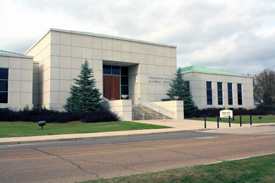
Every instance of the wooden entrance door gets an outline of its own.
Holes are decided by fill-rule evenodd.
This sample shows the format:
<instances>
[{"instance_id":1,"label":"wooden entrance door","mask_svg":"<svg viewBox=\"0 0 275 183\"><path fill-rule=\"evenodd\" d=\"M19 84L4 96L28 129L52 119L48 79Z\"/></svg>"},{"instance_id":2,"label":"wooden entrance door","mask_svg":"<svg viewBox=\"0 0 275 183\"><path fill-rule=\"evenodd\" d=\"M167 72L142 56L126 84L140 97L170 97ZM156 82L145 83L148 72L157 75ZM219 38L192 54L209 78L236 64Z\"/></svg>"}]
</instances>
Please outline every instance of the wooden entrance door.
<instances>
[{"instance_id":1,"label":"wooden entrance door","mask_svg":"<svg viewBox=\"0 0 275 183\"><path fill-rule=\"evenodd\" d=\"M103 78L103 96L108 99L111 100L119 100L120 98L120 76L106 75L104 75Z\"/></svg>"}]
</instances>

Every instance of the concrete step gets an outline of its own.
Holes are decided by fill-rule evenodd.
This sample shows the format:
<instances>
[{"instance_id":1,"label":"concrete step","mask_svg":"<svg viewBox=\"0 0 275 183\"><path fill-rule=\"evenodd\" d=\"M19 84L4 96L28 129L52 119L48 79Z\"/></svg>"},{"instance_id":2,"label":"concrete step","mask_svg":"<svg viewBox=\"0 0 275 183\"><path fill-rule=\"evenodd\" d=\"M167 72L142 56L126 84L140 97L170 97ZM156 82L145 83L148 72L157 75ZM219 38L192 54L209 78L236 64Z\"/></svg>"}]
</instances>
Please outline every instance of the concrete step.
<instances>
[{"instance_id":1,"label":"concrete step","mask_svg":"<svg viewBox=\"0 0 275 183\"><path fill-rule=\"evenodd\" d=\"M148 120L165 119L172 119L162 114L150 109L146 107L144 107L140 105L135 105L132 107L133 115L133 120Z\"/></svg>"}]
</instances>

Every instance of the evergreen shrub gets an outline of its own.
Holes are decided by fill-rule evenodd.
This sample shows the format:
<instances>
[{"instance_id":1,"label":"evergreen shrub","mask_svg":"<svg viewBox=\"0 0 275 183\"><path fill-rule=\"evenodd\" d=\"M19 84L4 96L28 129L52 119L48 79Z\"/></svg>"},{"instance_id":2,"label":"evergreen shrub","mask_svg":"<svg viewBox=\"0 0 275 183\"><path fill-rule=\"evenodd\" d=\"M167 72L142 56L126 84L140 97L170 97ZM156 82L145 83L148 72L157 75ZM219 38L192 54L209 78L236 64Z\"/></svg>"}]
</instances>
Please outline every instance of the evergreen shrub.
<instances>
[{"instance_id":1,"label":"evergreen shrub","mask_svg":"<svg viewBox=\"0 0 275 183\"><path fill-rule=\"evenodd\" d=\"M83 113L65 112L61 112L53 110L43 109L31 109L33 110L26 109L18 111L14 111L6 108L2 109L0 109L0 121L20 121L37 122L42 120L47 122L48 123L66 123L72 121L93 122L104 122L117 121L120 119L119 118L116 114L109 111L91 112Z\"/></svg>"},{"instance_id":2,"label":"evergreen shrub","mask_svg":"<svg viewBox=\"0 0 275 183\"><path fill-rule=\"evenodd\" d=\"M263 110L272 112L272 110L274 115L275 111L275 105L268 105L260 104L262 105L258 105L257 108L259 110Z\"/></svg>"},{"instance_id":3,"label":"evergreen shrub","mask_svg":"<svg viewBox=\"0 0 275 183\"><path fill-rule=\"evenodd\" d=\"M168 101L175 100L174 96L175 97L176 96L180 97L176 100L183 100L184 102L184 117L189 118L189 117L193 117L196 113L198 109L198 108L194 103L191 92L188 89L182 76L181 69L182 68L178 68L177 72L176 72L174 77L171 83L170 84L170 88L167 92L167 94L168 98L162 99L162 101Z\"/></svg>"},{"instance_id":4,"label":"evergreen shrub","mask_svg":"<svg viewBox=\"0 0 275 183\"><path fill-rule=\"evenodd\" d=\"M96 88L96 82L94 78L93 71L89 66L88 62L86 60L83 65L82 63L81 69L82 68L80 73L77 78L74 78L75 83L76 84L71 86L70 91L70 95L67 99L67 104L63 107L69 112L75 112L79 113L94 112L100 112L102 109L101 103L100 103L102 99L101 100L99 89Z\"/></svg>"},{"instance_id":5,"label":"evergreen shrub","mask_svg":"<svg viewBox=\"0 0 275 183\"><path fill-rule=\"evenodd\" d=\"M119 117L114 113L110 111L103 111L99 112L91 112L83 114L80 119L83 122L89 123L92 122L97 122L114 121L118 121L119 119Z\"/></svg>"}]
</instances>

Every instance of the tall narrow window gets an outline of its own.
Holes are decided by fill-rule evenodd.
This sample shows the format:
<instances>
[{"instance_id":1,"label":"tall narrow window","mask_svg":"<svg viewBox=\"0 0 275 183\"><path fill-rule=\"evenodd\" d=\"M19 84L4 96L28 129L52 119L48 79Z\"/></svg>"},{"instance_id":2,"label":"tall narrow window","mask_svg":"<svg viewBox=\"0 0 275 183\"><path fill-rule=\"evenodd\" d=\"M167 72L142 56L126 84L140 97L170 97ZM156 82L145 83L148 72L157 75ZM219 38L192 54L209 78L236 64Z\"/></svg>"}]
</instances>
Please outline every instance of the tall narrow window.
<instances>
[{"instance_id":1,"label":"tall narrow window","mask_svg":"<svg viewBox=\"0 0 275 183\"><path fill-rule=\"evenodd\" d=\"M128 67L121 67L121 95L129 95L129 91L128 87L129 89L128 76ZM128 96L127 99L129 98Z\"/></svg>"},{"instance_id":2,"label":"tall narrow window","mask_svg":"<svg viewBox=\"0 0 275 183\"><path fill-rule=\"evenodd\" d=\"M228 83L228 105L233 105L233 96L232 87L232 83Z\"/></svg>"},{"instance_id":3,"label":"tall narrow window","mask_svg":"<svg viewBox=\"0 0 275 183\"><path fill-rule=\"evenodd\" d=\"M238 93L238 105L242 105L242 84L238 83L237 85Z\"/></svg>"},{"instance_id":4,"label":"tall narrow window","mask_svg":"<svg viewBox=\"0 0 275 183\"><path fill-rule=\"evenodd\" d=\"M223 93L222 86L222 82L218 82L217 84L217 88L218 100L218 105L223 105Z\"/></svg>"},{"instance_id":5,"label":"tall narrow window","mask_svg":"<svg viewBox=\"0 0 275 183\"><path fill-rule=\"evenodd\" d=\"M0 68L0 103L8 103L8 69L6 68Z\"/></svg>"},{"instance_id":6,"label":"tall narrow window","mask_svg":"<svg viewBox=\"0 0 275 183\"><path fill-rule=\"evenodd\" d=\"M189 81L185 81L185 85L187 89L187 91L190 91L190 82Z\"/></svg>"},{"instance_id":7,"label":"tall narrow window","mask_svg":"<svg viewBox=\"0 0 275 183\"><path fill-rule=\"evenodd\" d=\"M206 87L207 91L206 89L207 95L207 105L212 105L212 85L211 81L207 81L206 83Z\"/></svg>"}]
</instances>

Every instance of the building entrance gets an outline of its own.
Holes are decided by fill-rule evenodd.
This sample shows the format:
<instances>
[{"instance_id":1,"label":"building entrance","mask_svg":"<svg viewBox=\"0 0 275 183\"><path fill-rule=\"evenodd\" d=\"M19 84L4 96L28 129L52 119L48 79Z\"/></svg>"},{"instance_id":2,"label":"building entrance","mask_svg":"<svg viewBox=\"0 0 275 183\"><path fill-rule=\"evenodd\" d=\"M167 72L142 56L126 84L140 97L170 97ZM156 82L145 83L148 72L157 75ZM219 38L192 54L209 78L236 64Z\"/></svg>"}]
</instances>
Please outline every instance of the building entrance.
<instances>
[{"instance_id":1,"label":"building entrance","mask_svg":"<svg viewBox=\"0 0 275 183\"><path fill-rule=\"evenodd\" d=\"M109 99L112 100L119 100L120 98L120 81L119 83L120 78L121 77L117 76L104 75L103 78L103 82L104 84L103 89L104 87L103 95L104 97Z\"/></svg>"},{"instance_id":2,"label":"building entrance","mask_svg":"<svg viewBox=\"0 0 275 183\"><path fill-rule=\"evenodd\" d=\"M128 67L114 66L107 65L103 65L103 96L108 99L111 100L117 100L121 99L121 95L125 95L127 96L129 95L128 86Z\"/></svg>"}]
</instances>

